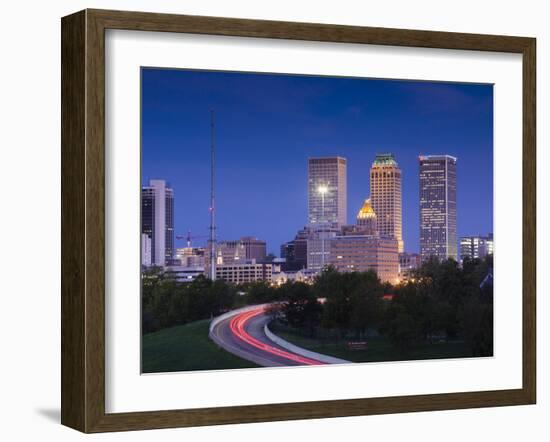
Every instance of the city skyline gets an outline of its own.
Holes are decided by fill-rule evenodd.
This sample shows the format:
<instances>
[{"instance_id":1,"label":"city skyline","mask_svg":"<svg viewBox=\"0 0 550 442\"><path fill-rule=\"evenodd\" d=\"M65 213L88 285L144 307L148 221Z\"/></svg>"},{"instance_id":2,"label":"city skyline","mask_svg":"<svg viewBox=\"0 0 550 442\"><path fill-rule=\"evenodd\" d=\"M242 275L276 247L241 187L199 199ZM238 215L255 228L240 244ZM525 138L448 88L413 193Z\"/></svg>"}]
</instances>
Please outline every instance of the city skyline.
<instances>
[{"instance_id":1,"label":"city skyline","mask_svg":"<svg viewBox=\"0 0 550 442\"><path fill-rule=\"evenodd\" d=\"M322 117L335 113L338 121L349 109L351 91L356 93L369 89L371 94L386 88L385 96L397 106L422 90L430 96L454 94L462 99L463 104L450 106L459 126L474 113L484 124L473 125L478 141L467 148L416 150L410 146L388 149L389 143L377 143L378 149L372 139L382 135L367 134L364 148L357 148L358 139L344 146L327 141L325 145L296 139L292 147L269 148L277 140L286 139L286 135L273 131L281 124L274 122L268 136L264 133L266 149L252 149L246 135L256 142L260 139L257 130L247 130L236 139L239 127L235 121L246 119L247 110L252 111L254 103L229 103L219 97L207 101L217 101L218 185L217 217L219 238L229 240L251 235L267 241L268 251L278 255L281 244L292 239L298 230L307 224L307 162L310 157L340 156L347 158L347 219L353 220L366 199L370 197L369 170L376 154L388 151L394 153L403 175L403 236L406 251L418 252L418 155L423 154L455 154L461 158L458 179L459 237L492 231L492 168L486 166L492 164L492 90L490 86L414 82L273 75L154 70L145 69L142 83L154 85L143 89L143 185L151 178L166 179L175 190L175 228L178 235L191 230L193 235L204 235L208 228L208 140L208 111L201 118L195 112L191 120L183 119L180 125L174 119L192 105L184 99L182 103L174 103L178 96L189 98L198 81L208 87L204 94L212 94L214 89L223 96L220 82L228 80L234 87L241 82L257 93L260 85L272 84L290 91L308 84L315 90L312 96L326 99L326 95L345 92L345 107L341 104ZM341 137L323 130L326 139L350 139L349 122L342 122ZM161 92L176 88L179 92L168 97ZM444 126L440 116L436 115L430 120ZM457 139L465 134L456 132L451 138L458 144ZM313 99L298 93L298 101ZM317 138L317 133L301 136L306 139ZM207 107L204 96L197 108ZM171 129L172 137L167 136L167 124ZM459 174L466 167L463 181ZM388 139L395 139L394 134L388 134ZM246 94L246 102L254 98ZM186 135L194 134L185 143ZM274 115L269 121L281 119ZM181 84L191 79L191 85ZM433 130L427 138L433 140ZM419 114L423 116L423 109L420 105ZM244 144L243 153L238 147ZM230 107L234 112L226 113Z\"/></svg>"}]
</instances>

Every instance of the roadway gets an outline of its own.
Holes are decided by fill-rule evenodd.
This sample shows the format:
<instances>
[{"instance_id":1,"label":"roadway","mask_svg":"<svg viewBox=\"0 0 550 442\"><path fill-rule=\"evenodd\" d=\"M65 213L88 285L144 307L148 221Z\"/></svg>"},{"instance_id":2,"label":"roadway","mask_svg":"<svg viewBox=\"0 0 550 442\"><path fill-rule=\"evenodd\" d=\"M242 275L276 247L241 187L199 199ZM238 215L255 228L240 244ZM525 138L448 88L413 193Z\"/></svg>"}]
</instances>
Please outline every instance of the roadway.
<instances>
[{"instance_id":1,"label":"roadway","mask_svg":"<svg viewBox=\"0 0 550 442\"><path fill-rule=\"evenodd\" d=\"M264 327L270 320L269 316L265 314L265 306L259 306L250 310L238 312L222 320L213 327L210 336L222 348L242 358L266 367L312 365L321 365L326 363L305 357L287 350L271 341L265 334Z\"/></svg>"}]
</instances>

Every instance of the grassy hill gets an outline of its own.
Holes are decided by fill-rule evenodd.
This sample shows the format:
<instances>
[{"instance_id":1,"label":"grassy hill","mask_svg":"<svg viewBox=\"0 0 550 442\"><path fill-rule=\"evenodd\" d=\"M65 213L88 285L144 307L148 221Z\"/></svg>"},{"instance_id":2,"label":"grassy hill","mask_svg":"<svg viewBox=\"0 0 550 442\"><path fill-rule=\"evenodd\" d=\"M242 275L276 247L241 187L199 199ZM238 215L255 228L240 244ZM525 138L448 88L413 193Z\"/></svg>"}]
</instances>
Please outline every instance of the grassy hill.
<instances>
[{"instance_id":1,"label":"grassy hill","mask_svg":"<svg viewBox=\"0 0 550 442\"><path fill-rule=\"evenodd\" d=\"M470 350L464 342L446 342L430 344L426 343L420 344L405 352L396 348L384 337L377 337L366 339L368 347L363 350L352 350L347 346L349 339L317 339L304 336L287 327L272 322L269 327L277 335L291 343L300 347L319 353L347 360L353 362L379 362L436 359L471 357Z\"/></svg>"},{"instance_id":2,"label":"grassy hill","mask_svg":"<svg viewBox=\"0 0 550 442\"><path fill-rule=\"evenodd\" d=\"M218 347L208 336L210 320L203 320L165 329L144 335L142 343L142 372L147 373L200 370L208 370L258 367L253 363L242 359Z\"/></svg>"}]
</instances>

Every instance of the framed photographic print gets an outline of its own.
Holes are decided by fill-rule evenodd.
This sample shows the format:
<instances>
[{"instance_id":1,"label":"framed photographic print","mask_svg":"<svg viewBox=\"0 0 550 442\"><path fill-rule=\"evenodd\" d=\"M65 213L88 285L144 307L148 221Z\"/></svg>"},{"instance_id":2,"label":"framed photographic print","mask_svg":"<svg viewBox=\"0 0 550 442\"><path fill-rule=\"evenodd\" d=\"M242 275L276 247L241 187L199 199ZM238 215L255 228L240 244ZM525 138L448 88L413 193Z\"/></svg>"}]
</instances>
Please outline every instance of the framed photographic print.
<instances>
[{"instance_id":1,"label":"framed photographic print","mask_svg":"<svg viewBox=\"0 0 550 442\"><path fill-rule=\"evenodd\" d=\"M96 10L87 10L62 18L62 423L85 432L96 432L529 404L536 399L535 292L536 243L535 232L535 40L530 38Z\"/></svg>"}]
</instances>

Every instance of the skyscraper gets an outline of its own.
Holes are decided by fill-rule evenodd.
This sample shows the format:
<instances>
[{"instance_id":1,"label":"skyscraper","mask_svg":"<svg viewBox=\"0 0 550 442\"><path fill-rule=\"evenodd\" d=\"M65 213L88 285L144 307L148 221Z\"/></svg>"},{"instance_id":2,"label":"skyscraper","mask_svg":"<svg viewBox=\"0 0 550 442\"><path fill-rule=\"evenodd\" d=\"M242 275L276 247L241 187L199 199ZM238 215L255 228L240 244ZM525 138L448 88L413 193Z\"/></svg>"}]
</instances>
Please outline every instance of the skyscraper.
<instances>
[{"instance_id":1,"label":"skyscraper","mask_svg":"<svg viewBox=\"0 0 550 442\"><path fill-rule=\"evenodd\" d=\"M316 225L326 223L339 226L346 224L347 214L347 162L345 158L339 157L324 157L322 158L309 158L308 163L308 223L313 227Z\"/></svg>"},{"instance_id":2,"label":"skyscraper","mask_svg":"<svg viewBox=\"0 0 550 442\"><path fill-rule=\"evenodd\" d=\"M456 200L456 166L457 158L447 155L419 156L420 178L420 249L422 261L432 256L443 260L449 258L457 259L457 223Z\"/></svg>"},{"instance_id":3,"label":"skyscraper","mask_svg":"<svg viewBox=\"0 0 550 442\"><path fill-rule=\"evenodd\" d=\"M151 240L151 265L164 266L170 264L173 258L174 248L174 199L173 190L168 186L164 180L149 180L149 186L142 186L141 213L142 233L148 236Z\"/></svg>"},{"instance_id":4,"label":"skyscraper","mask_svg":"<svg viewBox=\"0 0 550 442\"><path fill-rule=\"evenodd\" d=\"M151 266L152 262L151 243L151 239L148 234L142 233L141 236L141 264L146 267Z\"/></svg>"},{"instance_id":5,"label":"skyscraper","mask_svg":"<svg viewBox=\"0 0 550 442\"><path fill-rule=\"evenodd\" d=\"M396 239L398 243L398 251L402 252L404 249L402 234L402 198L401 171L392 153L385 153L383 154L377 154L370 170L370 180L371 202L377 218L377 228L380 236L392 237Z\"/></svg>"}]
</instances>

